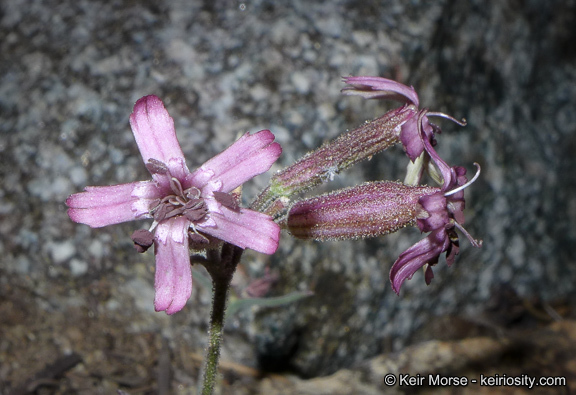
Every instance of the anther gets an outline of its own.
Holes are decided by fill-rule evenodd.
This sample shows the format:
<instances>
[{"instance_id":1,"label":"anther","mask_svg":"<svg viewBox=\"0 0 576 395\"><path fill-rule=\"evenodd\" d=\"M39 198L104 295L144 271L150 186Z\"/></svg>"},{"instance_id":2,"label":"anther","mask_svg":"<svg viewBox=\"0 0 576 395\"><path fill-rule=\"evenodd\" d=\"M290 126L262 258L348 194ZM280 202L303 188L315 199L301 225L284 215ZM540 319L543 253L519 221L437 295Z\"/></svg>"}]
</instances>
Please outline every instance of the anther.
<instances>
[{"instance_id":1,"label":"anther","mask_svg":"<svg viewBox=\"0 0 576 395\"><path fill-rule=\"evenodd\" d=\"M168 167L162 162L156 159L152 158L151 157L145 165L151 174L166 174L168 171Z\"/></svg>"},{"instance_id":2,"label":"anther","mask_svg":"<svg viewBox=\"0 0 576 395\"><path fill-rule=\"evenodd\" d=\"M190 223L190 228L188 234L189 237L192 242L200 244L207 244L209 243L209 239L198 232L195 227L193 223ZM191 228L192 231L190 231Z\"/></svg>"},{"instance_id":3,"label":"anther","mask_svg":"<svg viewBox=\"0 0 576 395\"><path fill-rule=\"evenodd\" d=\"M143 229L139 229L134 232L131 236L132 241L133 240L136 250L140 253L146 252L154 243L154 235L150 231Z\"/></svg>"},{"instance_id":4,"label":"anther","mask_svg":"<svg viewBox=\"0 0 576 395\"><path fill-rule=\"evenodd\" d=\"M173 217L181 214L184 213L185 209L184 207L178 207L180 208L175 208L167 213L165 217L165 219L171 218Z\"/></svg>"},{"instance_id":5,"label":"anther","mask_svg":"<svg viewBox=\"0 0 576 395\"><path fill-rule=\"evenodd\" d=\"M238 205L234 197L227 193L216 191L213 192L214 199L224 206L232 210L238 210Z\"/></svg>"}]
</instances>

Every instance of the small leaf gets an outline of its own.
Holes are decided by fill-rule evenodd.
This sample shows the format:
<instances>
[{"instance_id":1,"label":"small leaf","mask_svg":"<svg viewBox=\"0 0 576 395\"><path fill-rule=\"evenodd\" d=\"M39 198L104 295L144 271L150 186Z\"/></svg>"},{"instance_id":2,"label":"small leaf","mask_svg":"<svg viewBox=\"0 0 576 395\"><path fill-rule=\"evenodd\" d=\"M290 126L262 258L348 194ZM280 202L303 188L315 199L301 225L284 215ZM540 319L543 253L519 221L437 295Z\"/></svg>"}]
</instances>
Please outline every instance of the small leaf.
<instances>
[{"instance_id":1,"label":"small leaf","mask_svg":"<svg viewBox=\"0 0 576 395\"><path fill-rule=\"evenodd\" d=\"M242 309L248 308L253 306L266 307L275 307L284 305L298 301L306 297L313 295L312 291L297 292L299 291L282 296L265 298L242 298L231 301L227 310L227 315L230 316Z\"/></svg>"}]
</instances>

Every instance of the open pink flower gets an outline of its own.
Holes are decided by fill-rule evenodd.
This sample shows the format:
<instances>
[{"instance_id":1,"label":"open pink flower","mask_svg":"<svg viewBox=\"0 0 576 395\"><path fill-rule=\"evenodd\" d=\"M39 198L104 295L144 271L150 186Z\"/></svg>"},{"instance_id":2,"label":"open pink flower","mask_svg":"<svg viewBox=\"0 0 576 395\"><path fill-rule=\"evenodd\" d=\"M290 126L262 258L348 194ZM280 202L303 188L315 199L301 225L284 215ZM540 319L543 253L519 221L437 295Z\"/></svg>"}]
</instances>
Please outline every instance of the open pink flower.
<instances>
[{"instance_id":1,"label":"open pink flower","mask_svg":"<svg viewBox=\"0 0 576 395\"><path fill-rule=\"evenodd\" d=\"M248 180L268 170L281 153L281 145L273 142L274 136L269 130L263 130L253 134L247 133L223 152L209 160L194 172L189 171L175 133L174 123L158 96L146 96L137 101L130 117L130 124L143 159L152 176L152 180L136 182L113 186L86 187L84 192L71 195L66 202L69 208L68 214L72 220L95 228L135 220L150 218L154 220L150 230L135 231L132 237L138 250L142 253L154 243L156 260L155 290L155 310L172 314L182 309L191 294L192 284L189 253L189 248L201 248L216 239L225 241L243 248L250 248L262 253L273 254L278 246L280 229L270 216L238 206L238 197L231 192Z\"/></svg>"}]
</instances>

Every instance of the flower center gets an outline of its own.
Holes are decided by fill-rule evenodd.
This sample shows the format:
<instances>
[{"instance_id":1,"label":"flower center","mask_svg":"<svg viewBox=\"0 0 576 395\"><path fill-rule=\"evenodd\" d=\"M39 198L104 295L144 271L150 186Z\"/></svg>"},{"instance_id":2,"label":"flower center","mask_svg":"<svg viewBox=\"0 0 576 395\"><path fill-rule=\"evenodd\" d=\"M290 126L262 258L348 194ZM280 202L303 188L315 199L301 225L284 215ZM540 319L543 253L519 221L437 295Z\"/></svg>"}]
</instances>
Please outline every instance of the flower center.
<instances>
[{"instance_id":1,"label":"flower center","mask_svg":"<svg viewBox=\"0 0 576 395\"><path fill-rule=\"evenodd\" d=\"M170 187L173 193L162 198L156 205L151 208L150 213L156 222L160 222L167 219L180 215L185 217L192 222L197 222L202 220L208 213L208 209L199 189L194 186L184 190L179 180L174 177L170 177Z\"/></svg>"}]
</instances>

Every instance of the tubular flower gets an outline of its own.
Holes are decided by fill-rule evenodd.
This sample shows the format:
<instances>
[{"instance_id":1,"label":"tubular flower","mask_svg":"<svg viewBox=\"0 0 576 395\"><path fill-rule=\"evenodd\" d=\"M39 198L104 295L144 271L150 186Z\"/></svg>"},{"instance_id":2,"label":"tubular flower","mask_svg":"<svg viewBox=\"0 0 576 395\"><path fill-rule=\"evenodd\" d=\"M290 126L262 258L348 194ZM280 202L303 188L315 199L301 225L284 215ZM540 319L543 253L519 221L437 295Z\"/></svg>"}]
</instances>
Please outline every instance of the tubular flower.
<instances>
[{"instance_id":1,"label":"tubular flower","mask_svg":"<svg viewBox=\"0 0 576 395\"><path fill-rule=\"evenodd\" d=\"M476 180L480 172L480 167L476 164L478 171L472 180L468 183L465 176L466 170L462 167L455 167L448 170L444 168L444 185L434 193L420 197L418 201L420 207L420 211L417 216L417 226L423 232L431 232L428 236L402 253L392 266L390 272L390 281L395 292L399 293L401 286L406 279L410 279L419 268L424 267L425 271L425 280L428 285L433 278L432 266L437 263L440 255L445 252L447 263L450 267L459 251L459 240L455 230L458 229L465 234L473 246L481 247L482 241L475 240L462 226L464 219L463 211L465 206L463 189ZM448 176L445 171L449 171Z\"/></svg>"},{"instance_id":2,"label":"tubular flower","mask_svg":"<svg viewBox=\"0 0 576 395\"><path fill-rule=\"evenodd\" d=\"M390 111L381 117L366 123L355 129L344 134L314 150L292 165L274 175L271 179L270 193L274 196L289 196L302 192L331 179L340 172L363 160L367 159L395 144L400 142L400 131L403 124L417 113L417 108L412 105L407 105Z\"/></svg>"},{"instance_id":3,"label":"tubular flower","mask_svg":"<svg viewBox=\"0 0 576 395\"><path fill-rule=\"evenodd\" d=\"M155 289L155 310L172 314L182 309L191 294L192 284L189 253L189 248L202 248L215 241L222 240L243 248L250 248L265 254L273 254L278 246L280 228L269 216L259 212L239 207L233 190L255 176L267 171L281 153L281 145L273 142L274 136L269 130L263 130L253 134L247 133L223 152L209 160L194 172L189 171L175 133L174 123L158 96L146 96L137 101L130 117L130 122L135 139L145 164L152 176L151 180L112 186L86 187L84 192L71 195L66 202L69 208L68 215L72 220L95 228L135 220L150 218L154 220L149 230L137 230L132 236L136 249L142 253L154 244L156 260Z\"/></svg>"},{"instance_id":4,"label":"tubular flower","mask_svg":"<svg viewBox=\"0 0 576 395\"><path fill-rule=\"evenodd\" d=\"M440 188L420 186L410 186L397 182L370 182L357 186L343 189L319 196L298 201L291 207L287 219L286 224L290 232L294 237L302 239L313 239L321 241L340 239L352 239L377 236L392 233L406 226L415 226L420 209L418 202L422 197L436 193Z\"/></svg>"},{"instance_id":5,"label":"tubular flower","mask_svg":"<svg viewBox=\"0 0 576 395\"><path fill-rule=\"evenodd\" d=\"M447 183L441 187L415 186L407 185L397 182L371 182L296 202L289 211L285 225L294 237L322 241L334 239L351 239L389 234L407 226L416 226L423 232L431 232L428 236L401 254L391 268L390 278L394 291L398 293L403 282L411 277L419 268L425 267L426 284L430 283L433 277L431 266L437 263L440 255L445 252L448 265L452 264L459 251L459 242L455 229L461 230L475 247L481 247L481 241L474 240L462 226L464 219L463 211L465 206L463 189L472 183L479 176L479 170L471 182L467 183L465 169L461 167L449 168L444 162L440 162L440 168Z\"/></svg>"},{"instance_id":6,"label":"tubular flower","mask_svg":"<svg viewBox=\"0 0 576 395\"><path fill-rule=\"evenodd\" d=\"M459 121L448 115L437 112L431 112L426 109L411 112L411 117L402 124L399 138L409 158L413 163L424 151L431 157L437 156L434 147L436 143L435 138L435 134L441 132L440 128L429 121L428 116L436 116L446 118L451 120L462 126L465 126L465 121ZM395 81L379 77L345 77L344 82L351 85L342 89L342 93L348 95L358 95L367 99L384 99L400 101L412 106L418 109L419 103L418 97L413 87L409 87Z\"/></svg>"}]
</instances>

